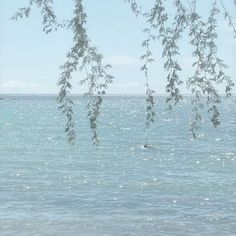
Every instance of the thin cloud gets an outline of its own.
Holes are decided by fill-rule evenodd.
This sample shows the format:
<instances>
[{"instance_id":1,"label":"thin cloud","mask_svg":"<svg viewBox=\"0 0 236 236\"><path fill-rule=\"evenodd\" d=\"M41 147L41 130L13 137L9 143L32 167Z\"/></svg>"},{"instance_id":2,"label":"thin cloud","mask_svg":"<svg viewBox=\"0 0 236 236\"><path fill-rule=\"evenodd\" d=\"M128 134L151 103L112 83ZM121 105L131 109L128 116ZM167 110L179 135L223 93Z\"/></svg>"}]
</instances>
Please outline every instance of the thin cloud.
<instances>
[{"instance_id":1,"label":"thin cloud","mask_svg":"<svg viewBox=\"0 0 236 236\"><path fill-rule=\"evenodd\" d=\"M6 93L31 93L40 92L44 92L49 89L40 84L27 82L19 81L11 80L13 81L11 81L0 83L0 91Z\"/></svg>"}]
</instances>

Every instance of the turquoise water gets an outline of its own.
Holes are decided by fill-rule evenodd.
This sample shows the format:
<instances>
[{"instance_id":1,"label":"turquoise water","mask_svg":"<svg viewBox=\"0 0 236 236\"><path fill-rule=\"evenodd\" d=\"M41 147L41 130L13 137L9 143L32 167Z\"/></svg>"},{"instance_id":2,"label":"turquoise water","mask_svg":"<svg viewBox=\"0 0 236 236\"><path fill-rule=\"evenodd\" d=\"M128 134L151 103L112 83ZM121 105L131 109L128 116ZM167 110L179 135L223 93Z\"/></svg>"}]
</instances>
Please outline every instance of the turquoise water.
<instances>
[{"instance_id":1,"label":"turquoise water","mask_svg":"<svg viewBox=\"0 0 236 236\"><path fill-rule=\"evenodd\" d=\"M190 100L186 98L173 112L166 111L164 97L159 97L157 107L157 120L150 130L144 130L144 97L110 97L105 99L101 117L99 123L100 147L92 147L91 136L85 112L85 100L76 98L76 112L79 140L75 146L67 145L63 134L64 118L57 109L57 105L53 97L5 96L5 100L0 100L0 235L30 235L77 235L177 235L182 236L200 235L213 236L236 235L236 108L235 97L230 101L224 101L221 106L222 122L220 127L214 130L206 119L198 133L198 139L193 141L188 129L191 118ZM143 149L144 142L152 144L153 148Z\"/></svg>"}]
</instances>

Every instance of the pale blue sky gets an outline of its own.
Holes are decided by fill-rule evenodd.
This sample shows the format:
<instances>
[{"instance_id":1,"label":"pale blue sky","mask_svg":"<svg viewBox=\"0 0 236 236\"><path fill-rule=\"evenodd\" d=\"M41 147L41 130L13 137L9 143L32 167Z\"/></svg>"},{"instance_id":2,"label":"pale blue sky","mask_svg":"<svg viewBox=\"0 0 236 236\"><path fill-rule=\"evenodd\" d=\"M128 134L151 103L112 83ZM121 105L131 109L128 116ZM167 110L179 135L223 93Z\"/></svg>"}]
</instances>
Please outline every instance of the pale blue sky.
<instances>
[{"instance_id":1,"label":"pale blue sky","mask_svg":"<svg viewBox=\"0 0 236 236\"><path fill-rule=\"evenodd\" d=\"M42 32L41 18L38 9L34 8L30 18L17 21L10 21L10 18L18 8L27 5L28 0L0 0L0 93L57 93L57 87L56 85L59 73L59 66L64 63L65 56L72 43L72 34L64 30L47 35ZM142 31L145 26L145 22L134 17L128 5L122 0L84 0L88 17L88 33L94 45L99 46L100 51L105 57L105 61L113 66L111 72L115 77L115 81L108 92L121 94L126 93L140 94L144 92L145 79L143 74L140 70L141 63L139 59L143 52L141 44L145 37ZM228 71L230 76L236 81L236 64L235 60L236 46L236 42L222 17L219 26L219 37L218 41L220 54L225 61L230 67ZM160 48L157 44L152 46L156 56L156 63L152 66L150 75L152 87L160 93L165 93L165 85L166 75L162 67L161 52ZM73 0L55 0L55 10L60 19L70 18L73 10ZM181 62L184 70L182 74L184 82L189 74L191 76L191 49L188 45L186 40L182 42L183 49L181 57ZM86 91L86 87L80 87L78 81L83 78L79 73L75 73L73 79L73 93L82 93ZM233 0L227 0L226 2L233 17L236 19L236 14L230 3ZM200 6L201 11L205 11L206 7L206 1L200 0ZM140 3L145 3L148 8L154 0L143 1L139 0ZM182 91L186 93L185 86Z\"/></svg>"}]
</instances>

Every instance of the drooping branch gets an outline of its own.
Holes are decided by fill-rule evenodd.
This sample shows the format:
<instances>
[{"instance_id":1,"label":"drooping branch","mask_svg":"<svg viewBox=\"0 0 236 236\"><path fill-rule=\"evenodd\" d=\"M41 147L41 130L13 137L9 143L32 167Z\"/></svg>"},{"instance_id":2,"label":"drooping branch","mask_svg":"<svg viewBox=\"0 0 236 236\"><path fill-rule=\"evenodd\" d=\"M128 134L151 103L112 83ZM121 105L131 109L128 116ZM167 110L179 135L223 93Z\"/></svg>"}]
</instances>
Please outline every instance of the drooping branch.
<instances>
[{"instance_id":1,"label":"drooping branch","mask_svg":"<svg viewBox=\"0 0 236 236\"><path fill-rule=\"evenodd\" d=\"M225 19L233 30L234 37L236 37L236 28L222 0L213 0L212 7L208 19L204 21L196 9L197 0L189 0L189 7L185 7L182 0L174 0L173 5L176 11L174 17L169 17L168 10L165 6L167 0L154 0L154 7L148 12L143 14L140 7L135 0L123 0L129 4L136 17L141 16L145 18L148 25L145 30L146 38L141 45L145 51L141 58L143 65L141 69L144 73L146 80L146 124L147 128L154 121L155 115L154 109L155 101L154 97L155 91L151 88L149 79L149 65L154 61L154 57L151 48L153 42L159 40L163 46L162 56L165 60L164 67L167 73L167 81L166 90L168 94L166 101L170 108L178 103L182 98L180 91L180 87L183 82L180 73L182 69L177 59L177 55L180 55L179 42L185 30L189 30L188 36L191 44L194 49L193 56L196 59L193 65L195 71L193 76L187 79L187 85L194 96L193 102L194 120L191 126L191 130L195 138L195 131L199 124L202 118L201 110L206 105L208 108L208 112L212 113L211 121L215 127L219 125L219 111L218 106L220 102L220 97L216 88L217 84L224 84L227 98L231 95L232 88L234 84L232 80L225 72L227 67L218 55L216 42L217 34L217 25L219 10L223 10ZM92 46L87 34L86 24L87 18L83 7L82 0L74 0L75 4L73 16L71 20L58 23L56 16L53 10L53 0L29 0L28 6L20 9L12 16L13 20L29 16L34 5L40 9L43 20L43 30L46 34L56 30L60 27L65 27L73 32L73 45L67 54L66 61L61 67L61 72L58 84L60 88L57 101L60 103L60 108L66 115L67 121L65 131L68 137L69 143L74 143L76 136L74 129L75 127L73 108L74 104L70 97L72 87L71 82L73 72L79 70L85 72L86 76L80 83L88 83L88 92L87 94L88 102L87 106L89 122L93 133L93 140L94 144L98 144L97 127L97 119L100 112L102 101L102 97L110 83L112 83L113 77L107 72L110 66L103 64L103 58L96 48ZM217 6L220 2L220 8Z\"/></svg>"},{"instance_id":2,"label":"drooping branch","mask_svg":"<svg viewBox=\"0 0 236 236\"><path fill-rule=\"evenodd\" d=\"M100 112L101 107L102 103L102 96L106 93L106 89L107 89L109 85L113 80L113 76L106 71L112 66L108 65L103 65L103 58L101 54L97 52L97 48L91 46L87 51L82 61L82 66L81 64L80 70L85 70L86 74L86 78L80 81L81 84L87 83L89 88L88 94L85 94L88 99L87 109L88 111L88 116L90 123L90 127L93 133L92 139L94 144L97 145L99 141L96 129L97 127L97 119Z\"/></svg>"},{"instance_id":3,"label":"drooping branch","mask_svg":"<svg viewBox=\"0 0 236 236\"><path fill-rule=\"evenodd\" d=\"M167 84L166 89L168 96L166 101L171 109L172 105L171 102L174 101L175 106L182 98L178 86L184 82L179 78L178 72L182 70L178 62L174 57L179 54L179 47L177 43L180 38L183 31L186 28L188 20L186 19L188 18L187 11L180 0L177 0L173 3L177 10L177 13L171 26L168 27L167 23L168 19L168 14L165 8L164 4L162 0L156 0L154 6L149 13L143 15L148 18L147 22L151 26L145 30L149 35L152 29L153 30L152 37L161 41L163 48L162 57L166 59L164 67L167 72ZM150 38L146 41L149 42Z\"/></svg>"},{"instance_id":4,"label":"drooping branch","mask_svg":"<svg viewBox=\"0 0 236 236\"><path fill-rule=\"evenodd\" d=\"M124 2L128 2L129 3L132 10L136 17L141 14L141 7L139 6L138 5L136 1L137 0L124 0Z\"/></svg>"},{"instance_id":5,"label":"drooping branch","mask_svg":"<svg viewBox=\"0 0 236 236\"><path fill-rule=\"evenodd\" d=\"M225 6L223 2L221 1L223 0L220 0L221 8L222 6L225 20L229 21L228 22L229 27L232 28L233 32L234 39L235 37L236 39L236 27L234 23L233 24L233 20L232 18L229 14L228 11ZM236 5L236 0L234 0L234 4Z\"/></svg>"},{"instance_id":6,"label":"drooping branch","mask_svg":"<svg viewBox=\"0 0 236 236\"><path fill-rule=\"evenodd\" d=\"M216 29L217 23L217 15L220 10L216 7L217 1L213 1L213 6L207 22L204 22L196 10L196 0L193 0L189 8L185 7L181 0L175 0L174 3L176 13L172 23L168 22L168 14L165 8L163 0L156 0L153 8L148 13L144 14L149 25L144 31L147 35L147 39L143 42L142 46L146 49L146 53L140 58L145 61L142 69L147 80L147 94L153 96L148 91L154 91L149 89L148 76L148 63L153 61L153 56L150 47L150 42L157 39L161 41L163 49L162 57L166 59L164 67L167 72L167 82L166 90L168 94L166 101L170 108L178 103L182 98L179 87L183 82L178 73L182 70L180 65L174 57L179 54L179 49L178 42L182 35L185 29L189 28L189 36L191 39L190 43L196 50L192 53L198 60L192 65L196 68L194 76L188 79L187 84L188 87L194 95L193 106L193 110L195 114L194 121L191 125L191 130L195 138L195 130L198 126L198 122L203 118L200 111L203 107L202 96L207 96L206 104L209 106L208 112L213 113L211 121L215 127L219 125L219 114L218 105L220 101L220 97L216 88L217 84L221 83L225 84L225 91L227 97L231 95L232 88L234 84L230 77L224 71L226 66L217 54L217 47L215 42L217 37ZM235 30L233 22L221 0L220 1L224 11L225 17L228 21L230 26ZM148 111L152 114L154 103L147 104ZM153 101L151 98L146 101ZM148 114L148 118L152 117Z\"/></svg>"},{"instance_id":7,"label":"drooping branch","mask_svg":"<svg viewBox=\"0 0 236 236\"><path fill-rule=\"evenodd\" d=\"M148 65L154 61L152 52L151 51L150 46L151 42L157 40L155 39L160 39L161 36L165 30L165 24L168 19L168 15L166 14L165 9L161 0L156 0L154 5L150 12L144 13L143 15L147 20L147 24L150 26L143 31L147 34L147 40L143 41L142 45L146 50L145 54L140 58L144 61L144 64L141 69L142 70L144 71L146 79L146 100L147 104L146 109L146 124L147 128L152 122L153 124L155 116L154 108L155 102L154 98L155 90L150 89L148 73Z\"/></svg>"},{"instance_id":8,"label":"drooping branch","mask_svg":"<svg viewBox=\"0 0 236 236\"><path fill-rule=\"evenodd\" d=\"M195 49L195 50L192 55L198 59L193 63L193 67L195 66L196 67L194 75L187 80L187 85L188 87L191 91L194 96L192 100L194 116L194 120L191 124L190 129L192 133L194 138L196 138L196 134L195 132L198 127L199 122L202 120L202 116L200 111L203 107L203 104L201 100L202 98L202 84L206 82L203 80L207 78L203 76L202 75L202 71L204 72L206 71L205 67L206 65L204 60L205 58L206 43L206 39L204 31L205 26L206 28L206 23L204 23L201 19L201 17L197 14L195 4L194 4L191 12L189 18L190 22L189 31L189 36L191 40L190 43Z\"/></svg>"},{"instance_id":9,"label":"drooping branch","mask_svg":"<svg viewBox=\"0 0 236 236\"><path fill-rule=\"evenodd\" d=\"M92 46L87 34L86 26L87 18L82 2L82 0L74 0L75 3L73 15L72 19L61 24L56 21L56 16L52 10L53 0L29 0L29 6L18 10L12 18L14 20L24 17L28 17L31 11L32 6L35 5L40 9L43 19L43 30L46 34L60 27L65 27L73 31L73 45L67 54L65 63L60 67L61 71L60 76L58 81L59 91L57 99L59 103L59 107L66 116L66 126L65 131L69 143L74 144L76 137L74 115L74 104L69 95L70 95L72 88L71 80L73 72L78 70L86 72L86 79L82 80L81 83L87 82L89 86L89 90L87 94L88 100L87 111L88 109L88 116L90 123L90 127L93 133L93 137L92 138L95 145L99 142L96 130L97 126L97 119L100 112L102 101L102 97L104 94L110 83L112 83L113 77L107 72L111 65L103 65L103 58L96 48Z\"/></svg>"},{"instance_id":10,"label":"drooping branch","mask_svg":"<svg viewBox=\"0 0 236 236\"><path fill-rule=\"evenodd\" d=\"M204 107L202 95L206 96L206 105L209 107L208 112L212 113L211 121L216 128L220 124L219 117L219 110L218 106L220 102L220 96L215 86L220 83L226 84L226 95L229 96L231 95L232 86L234 85L232 81L229 76L225 74L224 70L227 66L223 62L223 60L218 57L217 51L217 47L215 41L217 37L217 20L216 16L218 15L219 11L217 7L217 1L214 1L208 20L205 23L200 16L199 16L194 7L190 15L190 21L189 36L191 39L190 43L195 49L192 55L198 59L192 64L195 69L194 75L188 79L187 84L191 91L194 95L194 99L192 100L193 106L193 110L195 114L194 120L191 125L191 130L194 137L196 137L195 130L199 127L198 123L202 120L202 116L200 110Z\"/></svg>"},{"instance_id":11,"label":"drooping branch","mask_svg":"<svg viewBox=\"0 0 236 236\"><path fill-rule=\"evenodd\" d=\"M28 7L19 8L17 12L10 18L13 20L18 20L19 18L28 17L29 17L30 14L32 9L32 6L35 5L41 10L41 14L43 18L42 25L43 23L43 32L45 32L47 34L58 29L56 28L61 26L62 25L58 23L56 19L56 16L52 8L53 4L53 0L29 0L29 2Z\"/></svg>"},{"instance_id":12,"label":"drooping branch","mask_svg":"<svg viewBox=\"0 0 236 236\"><path fill-rule=\"evenodd\" d=\"M144 30L147 32L148 36L148 38L142 43L142 47L145 48L145 54L141 56L141 60L145 61L144 62L143 66L141 68L142 71L144 72L146 80L146 127L149 127L152 122L153 124L156 115L154 111L154 107L155 103L154 95L156 92L150 88L149 78L148 71L148 65L154 61L152 53L150 49L150 46L151 40L155 40L155 38L152 34L152 30L153 26L151 25L148 29Z\"/></svg>"},{"instance_id":13,"label":"drooping branch","mask_svg":"<svg viewBox=\"0 0 236 236\"><path fill-rule=\"evenodd\" d=\"M164 64L164 69L168 72L167 79L168 83L166 87L166 91L168 95L166 101L170 108L172 108L172 105L176 105L182 98L179 87L183 82L180 78L178 74L182 69L178 61L173 57L180 54L179 51L178 41L181 39L183 31L187 27L188 23L188 13L184 6L180 0L177 0L173 3L177 10L173 23L171 27L166 28L165 32L161 35L163 50L162 56L167 59Z\"/></svg>"},{"instance_id":14,"label":"drooping branch","mask_svg":"<svg viewBox=\"0 0 236 236\"><path fill-rule=\"evenodd\" d=\"M78 66L80 60L82 60L86 51L89 46L89 40L85 28L86 19L86 15L83 10L83 6L81 1L76 1L75 4L74 16L67 27L71 28L74 35L73 38L74 44L70 51L67 54L67 60L61 68L62 72L61 71L60 77L58 81L58 85L60 86L60 90L57 99L60 104L59 108L65 113L67 118L67 122L65 131L67 135L69 143L74 143L76 136L74 129L73 105L72 100L68 96L72 88L70 80L72 79L72 73L77 70Z\"/></svg>"},{"instance_id":15,"label":"drooping branch","mask_svg":"<svg viewBox=\"0 0 236 236\"><path fill-rule=\"evenodd\" d=\"M89 86L89 92L87 93L89 100L87 107L88 111L88 116L90 123L90 127L93 132L93 137L92 137L94 144L98 144L98 138L96 130L97 126L97 119L100 112L100 108L102 103L102 95L104 95L106 90L108 86L112 81L113 77L106 71L111 67L108 65L103 65L102 59L102 55L98 52L96 48L90 46L90 41L88 38L85 26L86 22L86 15L81 0L75 0L75 4L74 17L68 26L71 28L74 34L74 39L73 37L74 45L70 51L67 55L67 60L62 69L61 76L58 83L60 87L60 91L58 97L58 101L62 104L60 107L67 116L67 123L66 132L70 143L74 143L75 137L73 114L73 110L72 108L73 104L71 100L68 96L72 87L70 83L71 73L77 70L79 65L79 71L86 71L86 78L80 81L82 85L86 81Z\"/></svg>"},{"instance_id":16,"label":"drooping branch","mask_svg":"<svg viewBox=\"0 0 236 236\"><path fill-rule=\"evenodd\" d=\"M51 32L52 30L56 30L56 28L58 25L57 21L56 20L56 16L52 9L53 1L54 0L43 0L39 6L40 7L41 5L41 13L43 17L43 31L47 34Z\"/></svg>"}]
</instances>

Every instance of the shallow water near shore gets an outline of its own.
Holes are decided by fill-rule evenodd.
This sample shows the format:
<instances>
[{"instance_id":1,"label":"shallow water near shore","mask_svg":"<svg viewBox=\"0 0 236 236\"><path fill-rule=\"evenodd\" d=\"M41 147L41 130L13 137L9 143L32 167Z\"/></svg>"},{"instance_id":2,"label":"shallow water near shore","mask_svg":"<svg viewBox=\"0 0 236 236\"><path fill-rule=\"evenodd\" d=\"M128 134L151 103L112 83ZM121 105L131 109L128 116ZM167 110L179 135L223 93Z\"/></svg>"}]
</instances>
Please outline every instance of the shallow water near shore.
<instances>
[{"instance_id":1,"label":"shallow water near shore","mask_svg":"<svg viewBox=\"0 0 236 236\"><path fill-rule=\"evenodd\" d=\"M201 127L197 132L197 139L193 141L189 128L192 114L190 98L186 97L172 112L166 110L165 97L157 97L157 120L149 129L145 130L145 98L136 96L114 96L105 98L98 126L100 144L97 148L92 145L91 136L85 110L86 102L82 97L75 98L75 111L78 140L74 146L67 145L63 131L65 123L64 117L57 109L57 105L53 96L1 96L5 99L0 100L0 235L95 235L172 235L187 236L196 235L217 236L236 235L236 110L235 97L230 100L223 100L221 106L221 125L216 129L212 127L207 118L202 122ZM151 144L152 148L142 148L145 143Z\"/></svg>"}]
</instances>

